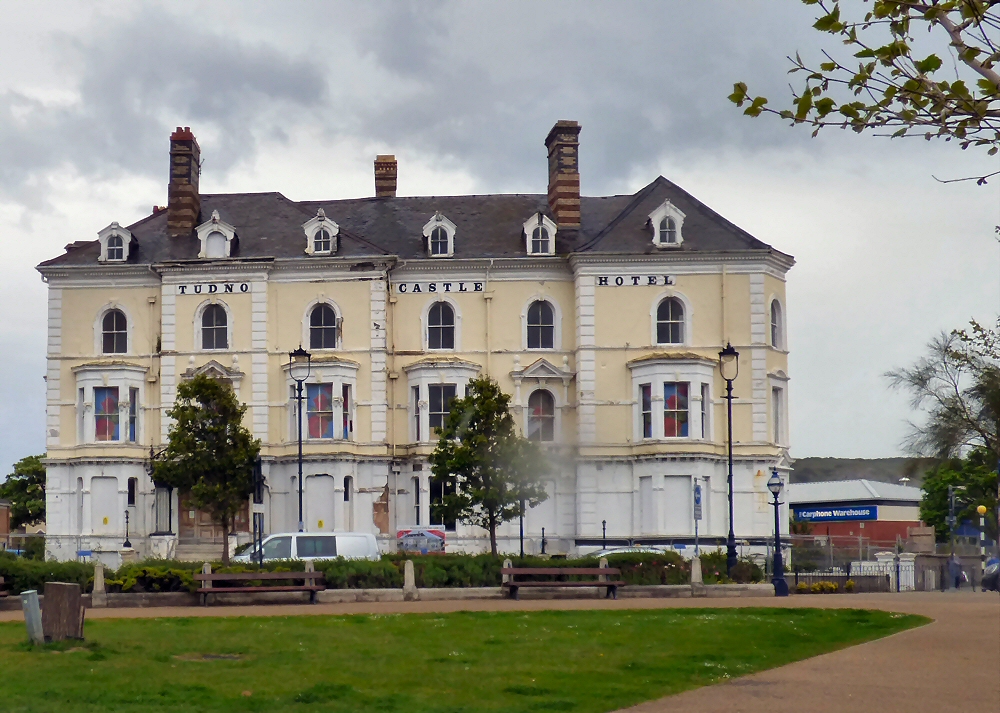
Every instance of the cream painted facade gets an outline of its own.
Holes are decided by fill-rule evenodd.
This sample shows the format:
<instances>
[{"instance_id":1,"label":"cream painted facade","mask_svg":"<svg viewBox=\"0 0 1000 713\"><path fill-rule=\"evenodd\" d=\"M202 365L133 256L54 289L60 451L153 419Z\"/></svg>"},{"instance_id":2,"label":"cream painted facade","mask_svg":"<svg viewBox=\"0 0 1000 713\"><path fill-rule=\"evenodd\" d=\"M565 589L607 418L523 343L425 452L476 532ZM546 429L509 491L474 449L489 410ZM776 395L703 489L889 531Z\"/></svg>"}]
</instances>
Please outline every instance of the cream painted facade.
<instances>
[{"instance_id":1,"label":"cream painted facade","mask_svg":"<svg viewBox=\"0 0 1000 713\"><path fill-rule=\"evenodd\" d=\"M604 522L609 543L691 544L694 533L692 491L695 477L705 489L702 541L724 538L728 529L725 383L719 374L718 354L728 341L740 351L740 373L734 384L734 525L737 539L760 543L772 534L773 515L765 483L772 467L787 475L788 424L785 277L792 259L766 246L697 248L699 236L691 217L679 231L690 250L657 245L654 218L635 217L653 249L617 251L578 248L587 236L588 198L583 198L583 228L552 222L554 254L527 254L526 232L514 237L524 255L489 246L464 253L463 238L475 236L476 224L459 216L476 197L444 199L425 218L439 213L455 222L450 256L431 256L428 238L394 225L392 240L414 242L410 256L388 243L379 250L350 247L354 239L379 246L379 236L344 226L358 203L296 204L278 195L259 209L271 223L242 214L228 196L202 196L198 232L207 224L207 204L216 205L217 224L234 227L233 249L219 258L176 255L198 241L153 226L166 223L166 209L123 231L138 259L100 260L115 247L106 240L69 246L67 255L39 266L49 288L47 398L48 556L70 560L87 551L113 564L122 549L125 512L129 512L130 540L141 555L175 556L184 542L185 521L178 493L155 487L146 470L150 453L163 447L171 424L166 416L180 381L202 370L228 380L248 407L246 425L262 443L266 532L293 531L298 523L296 413L287 355L301 344L312 352L311 393L332 395L304 420L304 521L306 530L365 530L381 535L384 549L393 549L397 530L431 524L432 480L426 460L434 447L430 409L441 384L454 384L457 395L476 374L489 374L513 397L513 415L526 434L534 429L529 401L539 389L551 396L551 438L543 441L555 464L546 501L526 515L526 550L539 552L544 527L546 552L574 554L601 545ZM550 349L529 347L529 310L537 301L548 305L553 318ZM312 349L311 315L322 304L336 315L334 347ZM338 224L330 254L317 254L305 224L320 214ZM445 302L454 314L453 347L433 348L434 306ZM484 532L460 523L448 536L448 550L481 550L489 545ZM682 308L679 331L658 339L658 308L667 299ZM225 346L206 349L205 318L222 308L226 324L213 333ZM106 342L110 309L124 315L126 345ZM363 205L380 212L399 202L420 213L416 200L387 196ZM518 523L501 527L501 548L517 551ZM683 192L664 201L690 210ZM277 222L290 225L286 235L275 236ZM703 220L724 220L708 210Z\"/></svg>"}]
</instances>

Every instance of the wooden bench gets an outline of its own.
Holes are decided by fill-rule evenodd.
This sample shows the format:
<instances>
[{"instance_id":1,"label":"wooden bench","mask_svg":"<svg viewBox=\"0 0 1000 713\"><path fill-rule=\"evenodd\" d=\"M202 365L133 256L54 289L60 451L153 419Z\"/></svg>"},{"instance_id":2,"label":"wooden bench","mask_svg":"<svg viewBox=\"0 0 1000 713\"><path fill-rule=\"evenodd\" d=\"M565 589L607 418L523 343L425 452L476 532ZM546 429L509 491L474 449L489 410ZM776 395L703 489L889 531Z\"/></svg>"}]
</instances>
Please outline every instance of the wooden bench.
<instances>
[{"instance_id":1,"label":"wooden bench","mask_svg":"<svg viewBox=\"0 0 1000 713\"><path fill-rule=\"evenodd\" d=\"M0 598L2 598L8 596L8 592L3 589L3 584L4 586L5 581L3 576L0 576Z\"/></svg>"},{"instance_id":2,"label":"wooden bench","mask_svg":"<svg viewBox=\"0 0 1000 713\"><path fill-rule=\"evenodd\" d=\"M310 603L316 603L316 592L325 589L323 582L324 576L323 572L245 572L241 573L198 573L193 575L193 579L203 585L196 590L202 599L202 605L207 605L208 596L213 593L256 592L282 592L301 591L310 593ZM302 580L302 585L257 585L213 586L213 582L224 582L228 583L262 581L289 581Z\"/></svg>"},{"instance_id":3,"label":"wooden bench","mask_svg":"<svg viewBox=\"0 0 1000 713\"><path fill-rule=\"evenodd\" d=\"M619 579L620 569L614 568L513 568L502 568L500 573L506 577L501 587L507 590L512 599L519 599L519 589L523 587L591 587L606 588L605 598L611 597L617 599L617 588L626 584ZM563 581L549 580L545 581L531 580L517 580L516 577L531 576L535 575L554 576L593 576L599 579L576 581ZM600 577L611 577L615 579L600 579Z\"/></svg>"}]
</instances>

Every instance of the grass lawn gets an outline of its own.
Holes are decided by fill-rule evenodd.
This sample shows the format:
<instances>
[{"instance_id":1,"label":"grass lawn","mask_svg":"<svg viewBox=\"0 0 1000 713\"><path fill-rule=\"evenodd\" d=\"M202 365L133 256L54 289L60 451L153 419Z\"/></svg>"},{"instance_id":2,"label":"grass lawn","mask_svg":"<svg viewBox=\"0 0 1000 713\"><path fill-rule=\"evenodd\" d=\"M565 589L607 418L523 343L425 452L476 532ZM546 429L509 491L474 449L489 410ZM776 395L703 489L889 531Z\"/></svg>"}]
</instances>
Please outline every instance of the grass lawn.
<instances>
[{"instance_id":1,"label":"grass lawn","mask_svg":"<svg viewBox=\"0 0 1000 713\"><path fill-rule=\"evenodd\" d=\"M239 618L187 618L140 620L95 620L86 625L87 642L31 647L22 623L0 623L0 711L73 713L79 711L369 711L411 713L556 711L603 712L838 649L925 623L922 617L874 611L748 608L525 612Z\"/></svg>"}]
</instances>

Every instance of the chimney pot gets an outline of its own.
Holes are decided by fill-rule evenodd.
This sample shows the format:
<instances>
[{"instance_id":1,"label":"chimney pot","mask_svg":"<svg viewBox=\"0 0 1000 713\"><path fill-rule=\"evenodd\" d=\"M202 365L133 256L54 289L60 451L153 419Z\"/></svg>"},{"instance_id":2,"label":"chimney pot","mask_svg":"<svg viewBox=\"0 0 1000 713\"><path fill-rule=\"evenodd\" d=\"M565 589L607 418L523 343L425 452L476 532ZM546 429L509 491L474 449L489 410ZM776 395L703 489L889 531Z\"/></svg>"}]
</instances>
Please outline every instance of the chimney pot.
<instances>
[{"instance_id":1,"label":"chimney pot","mask_svg":"<svg viewBox=\"0 0 1000 713\"><path fill-rule=\"evenodd\" d=\"M376 197L396 197L397 187L397 162L394 155L377 155L374 162L375 186L375 191Z\"/></svg>"},{"instance_id":2,"label":"chimney pot","mask_svg":"<svg viewBox=\"0 0 1000 713\"><path fill-rule=\"evenodd\" d=\"M167 222L168 236L186 236L191 234L200 221L200 194L199 189L200 167L200 147L189 127L177 127L170 137L170 169L168 189Z\"/></svg>"},{"instance_id":3,"label":"chimney pot","mask_svg":"<svg viewBox=\"0 0 1000 713\"><path fill-rule=\"evenodd\" d=\"M548 203L559 229L580 229L580 178L578 161L579 157L579 134L581 127L577 121L559 120L551 129L545 141L548 152L549 179L548 184Z\"/></svg>"}]
</instances>

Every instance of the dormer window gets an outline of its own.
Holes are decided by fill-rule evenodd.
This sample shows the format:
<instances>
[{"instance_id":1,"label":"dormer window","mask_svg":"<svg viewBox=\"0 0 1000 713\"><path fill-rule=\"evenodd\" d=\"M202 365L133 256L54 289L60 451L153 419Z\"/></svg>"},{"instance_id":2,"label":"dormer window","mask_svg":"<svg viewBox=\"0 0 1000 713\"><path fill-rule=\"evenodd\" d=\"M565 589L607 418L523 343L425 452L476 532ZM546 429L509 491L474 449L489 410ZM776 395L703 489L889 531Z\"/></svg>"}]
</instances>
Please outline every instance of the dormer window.
<instances>
[{"instance_id":1,"label":"dormer window","mask_svg":"<svg viewBox=\"0 0 1000 713\"><path fill-rule=\"evenodd\" d=\"M215 259L232 257L233 251L233 244L236 237L235 228L221 219L217 210L212 213L211 219L196 228L201 247L198 257L204 259Z\"/></svg>"},{"instance_id":2,"label":"dormer window","mask_svg":"<svg viewBox=\"0 0 1000 713\"><path fill-rule=\"evenodd\" d=\"M305 252L312 255L330 255L337 252L337 237L339 233L339 225L327 217L324 210L320 208L315 216L302 226L307 240Z\"/></svg>"},{"instance_id":3,"label":"dormer window","mask_svg":"<svg viewBox=\"0 0 1000 713\"><path fill-rule=\"evenodd\" d=\"M679 246L683 242L682 229L685 214L667 199L654 211L649 216L649 224L652 228L654 245L660 248L670 248Z\"/></svg>"},{"instance_id":4,"label":"dormer window","mask_svg":"<svg viewBox=\"0 0 1000 713\"><path fill-rule=\"evenodd\" d=\"M121 237L117 235L114 235L108 238L107 255L107 259L110 261L120 261L124 260L124 243Z\"/></svg>"},{"instance_id":5,"label":"dormer window","mask_svg":"<svg viewBox=\"0 0 1000 713\"><path fill-rule=\"evenodd\" d=\"M528 255L555 255L555 239L557 227L553 221L540 213L536 213L523 224L523 231L526 241L526 251Z\"/></svg>"},{"instance_id":6,"label":"dormer window","mask_svg":"<svg viewBox=\"0 0 1000 713\"><path fill-rule=\"evenodd\" d=\"M116 221L98 233L101 248L99 262L124 262L128 259L133 235L126 229L121 227Z\"/></svg>"},{"instance_id":7,"label":"dormer window","mask_svg":"<svg viewBox=\"0 0 1000 713\"><path fill-rule=\"evenodd\" d=\"M433 258L444 257L450 257L454 255L454 244L456 225L438 211L434 217L423 227L423 236L425 237L428 256Z\"/></svg>"}]
</instances>

